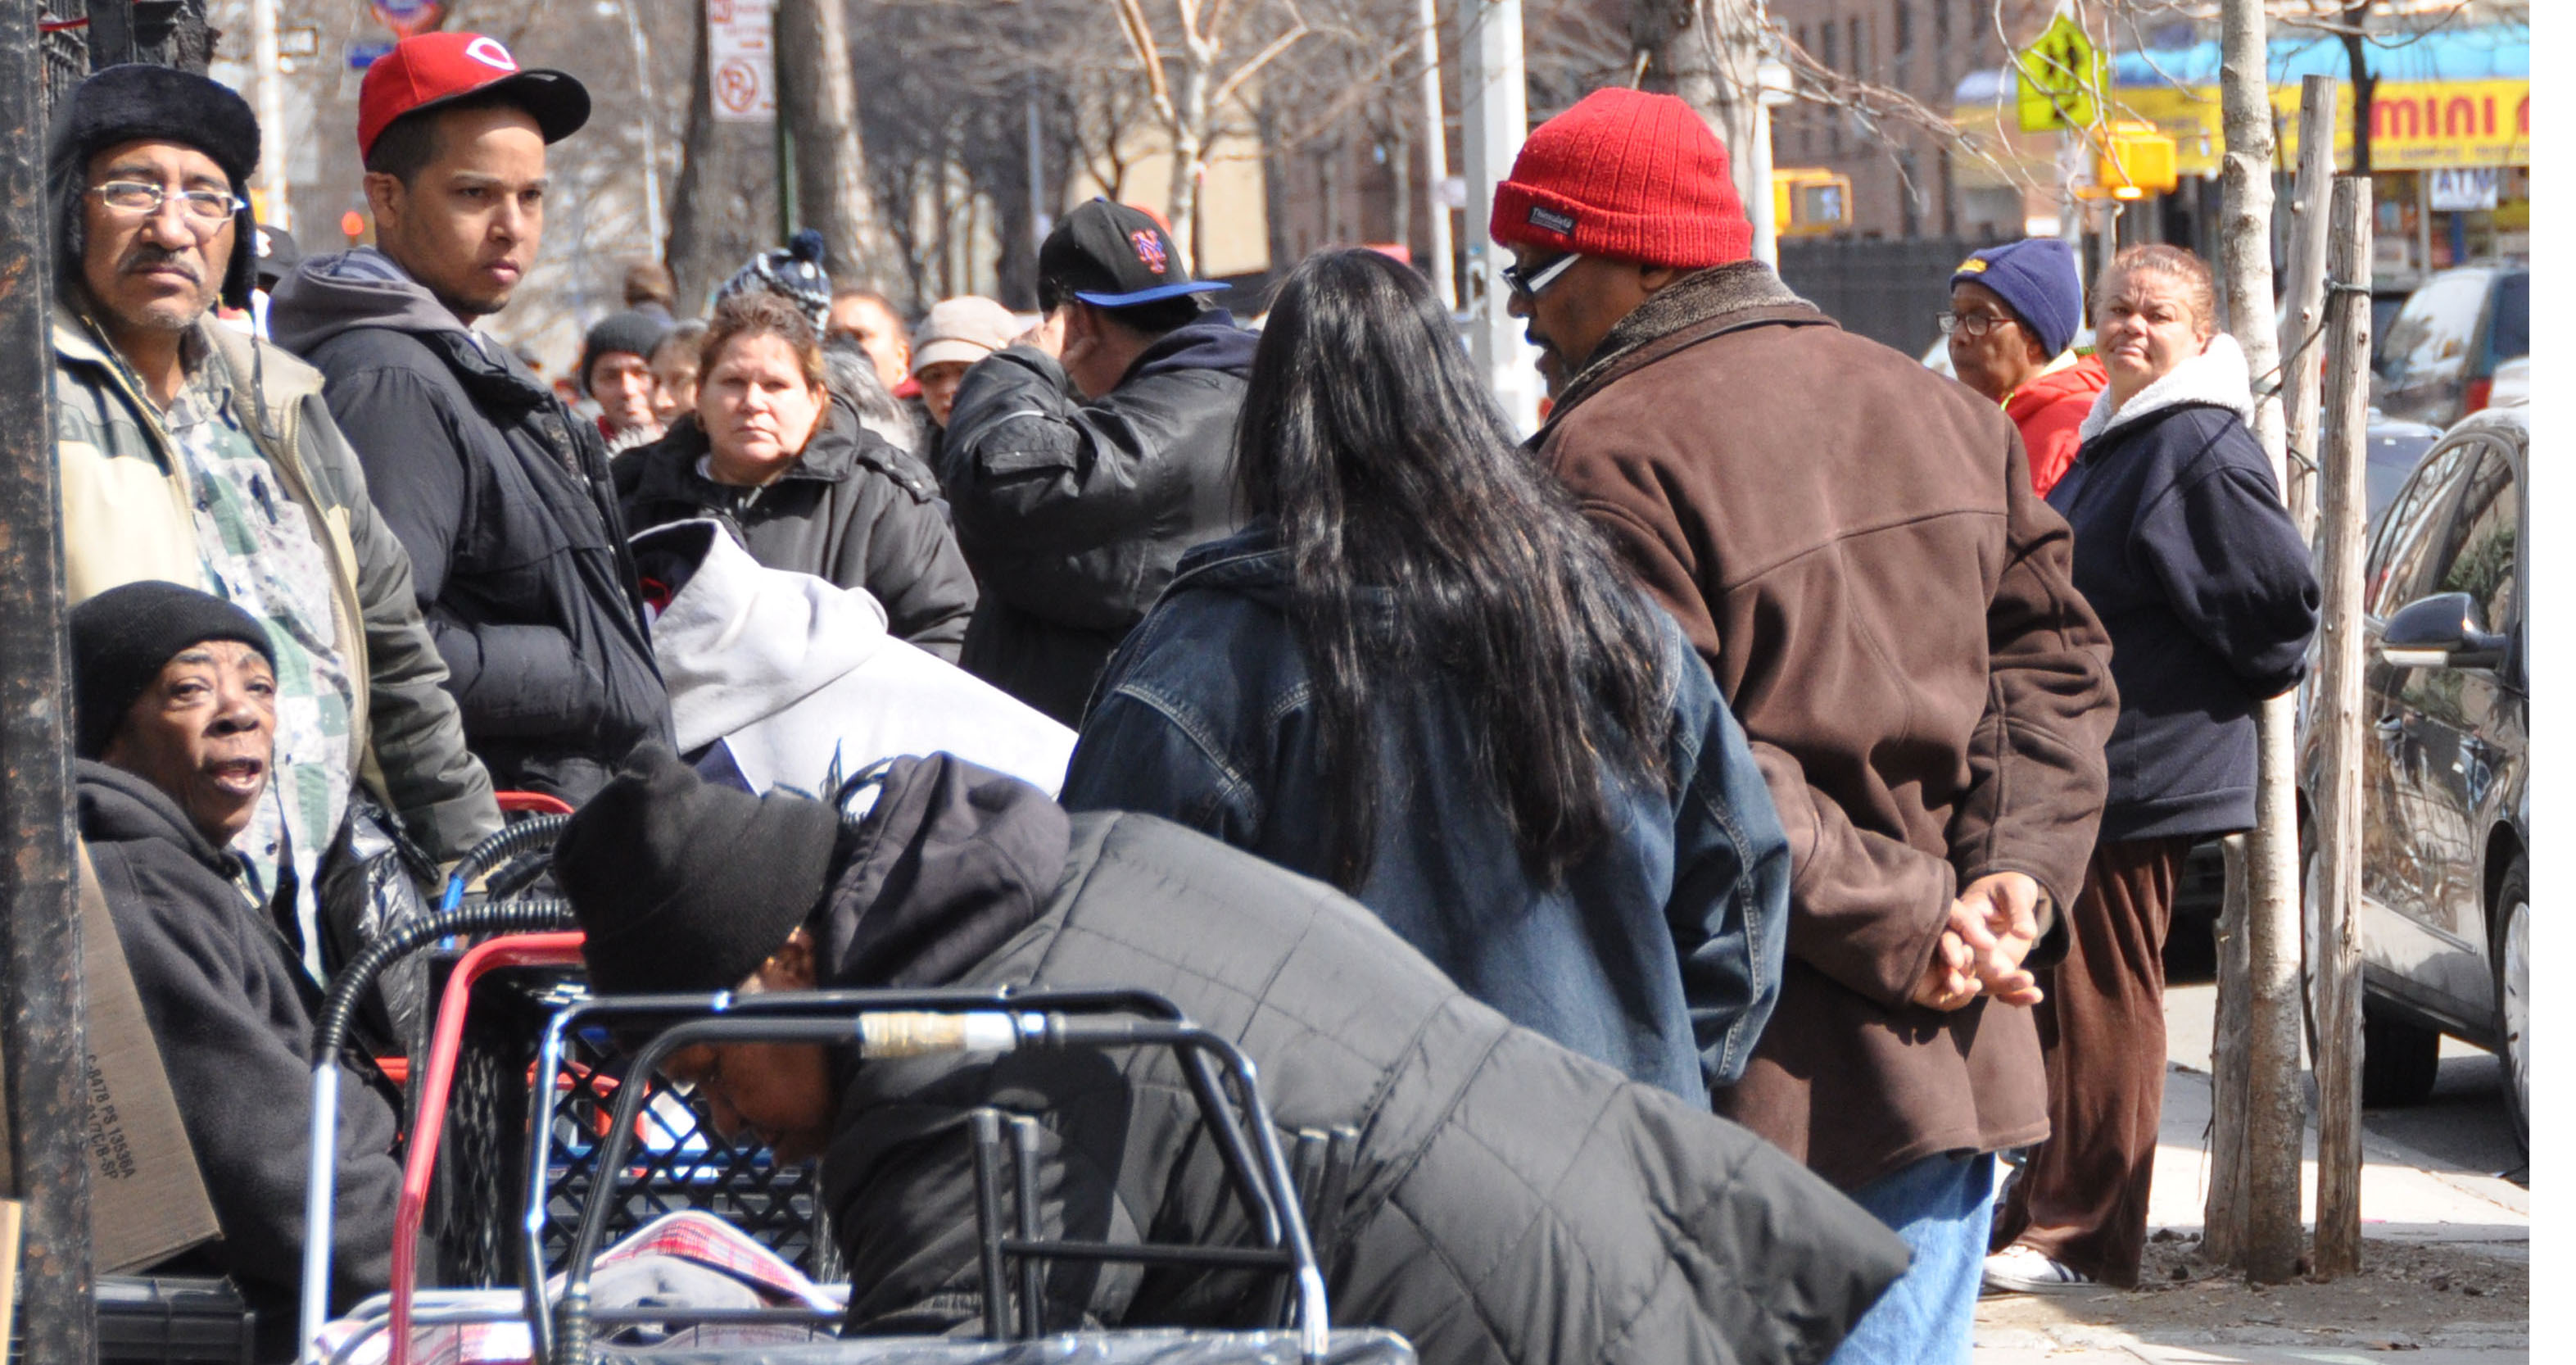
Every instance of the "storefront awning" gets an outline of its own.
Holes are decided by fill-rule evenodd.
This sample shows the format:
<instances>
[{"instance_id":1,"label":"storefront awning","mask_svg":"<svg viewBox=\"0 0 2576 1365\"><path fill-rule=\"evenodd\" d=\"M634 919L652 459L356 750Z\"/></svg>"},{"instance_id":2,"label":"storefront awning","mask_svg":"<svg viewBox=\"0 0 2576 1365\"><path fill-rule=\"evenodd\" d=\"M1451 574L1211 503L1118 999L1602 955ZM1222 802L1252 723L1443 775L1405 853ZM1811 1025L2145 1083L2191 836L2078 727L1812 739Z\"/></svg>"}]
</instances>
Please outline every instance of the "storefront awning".
<instances>
[{"instance_id":1,"label":"storefront awning","mask_svg":"<svg viewBox=\"0 0 2576 1365\"><path fill-rule=\"evenodd\" d=\"M2394 46L2369 45L2365 58L2379 81L2371 112L2373 166L2377 171L2529 165L2529 30L2516 27L2439 32ZM2178 170L2184 174L2214 174L2223 148L2217 42L2187 48L2114 54L2111 117L2150 121L2175 139ZM2347 59L2339 40L2305 35L2273 41L2268 63L2282 165L2294 164L2301 77L2319 73L2339 78L2338 157L2348 161L2353 118ZM2021 133L2012 123L2008 67L1970 73L1954 91L1954 122L2005 162L2050 178L2055 137ZM1963 162L1968 179L2003 179Z\"/></svg>"}]
</instances>

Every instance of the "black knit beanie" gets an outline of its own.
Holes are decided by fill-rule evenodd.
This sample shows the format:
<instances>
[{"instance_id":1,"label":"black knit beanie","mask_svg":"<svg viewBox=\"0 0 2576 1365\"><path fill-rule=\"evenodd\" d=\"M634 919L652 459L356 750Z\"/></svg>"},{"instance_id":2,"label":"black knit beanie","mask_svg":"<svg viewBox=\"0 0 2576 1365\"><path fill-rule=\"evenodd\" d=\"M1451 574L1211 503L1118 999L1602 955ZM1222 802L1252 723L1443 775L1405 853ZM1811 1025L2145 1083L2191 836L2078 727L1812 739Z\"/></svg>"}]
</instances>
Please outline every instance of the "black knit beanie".
<instances>
[{"instance_id":1,"label":"black knit beanie","mask_svg":"<svg viewBox=\"0 0 2576 1365\"><path fill-rule=\"evenodd\" d=\"M584 394L590 393L590 368L596 359L609 354L632 354L648 360L669 328L669 324L647 313L628 310L608 315L593 325L586 334L575 378Z\"/></svg>"},{"instance_id":2,"label":"black knit beanie","mask_svg":"<svg viewBox=\"0 0 2576 1365\"><path fill-rule=\"evenodd\" d=\"M128 712L173 657L193 645L214 640L236 641L253 647L275 668L274 647L264 626L240 608L204 592L168 582L144 581L118 586L85 601L69 612L70 658L76 714L76 751L81 758L99 759Z\"/></svg>"},{"instance_id":3,"label":"black knit beanie","mask_svg":"<svg viewBox=\"0 0 2576 1365\"><path fill-rule=\"evenodd\" d=\"M240 95L211 79L170 68L145 64L122 64L103 69L80 82L60 101L53 118L48 141L48 183L61 216L58 249L64 253L76 279L83 239L79 201L91 157L124 142L147 139L177 143L205 152L226 173L231 192L243 201L235 214L236 239L222 286L222 302L237 309L249 306L257 248L247 188L260 160L261 133L254 113Z\"/></svg>"},{"instance_id":4,"label":"black knit beanie","mask_svg":"<svg viewBox=\"0 0 2576 1365\"><path fill-rule=\"evenodd\" d=\"M594 994L631 994L732 989L780 949L823 898L841 824L834 809L824 803L777 791L762 797L706 782L664 746L648 743L629 754L618 775L573 816L557 840L551 861L554 874L586 936L584 953Z\"/></svg>"}]
</instances>

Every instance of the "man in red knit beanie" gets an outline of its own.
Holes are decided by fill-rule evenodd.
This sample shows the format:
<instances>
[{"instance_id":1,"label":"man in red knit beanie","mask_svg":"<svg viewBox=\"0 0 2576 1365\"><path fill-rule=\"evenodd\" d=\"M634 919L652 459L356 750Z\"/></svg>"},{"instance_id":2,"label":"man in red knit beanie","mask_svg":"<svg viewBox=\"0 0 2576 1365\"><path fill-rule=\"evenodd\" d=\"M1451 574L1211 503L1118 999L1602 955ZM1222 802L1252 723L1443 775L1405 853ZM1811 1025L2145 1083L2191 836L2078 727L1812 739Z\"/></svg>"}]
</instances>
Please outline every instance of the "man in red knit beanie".
<instances>
[{"instance_id":1,"label":"man in red knit beanie","mask_svg":"<svg viewBox=\"0 0 2576 1365\"><path fill-rule=\"evenodd\" d=\"M1997 407L1887 348L1844 332L1756 260L1724 147L1681 99L1605 88L1534 131L1495 198L1490 231L1516 258L1507 278L1556 401L1535 445L1692 638L1747 730L1794 850L1789 959L1778 1006L1740 1083L1714 1096L1715 1107L1796 1155L1905 1237L1915 1259L1832 1360L1965 1365L1990 1218L1995 1152L2040 1141L2048 1132L2031 968L2064 942L2053 908L2075 903L2105 796L2104 746L2116 711L2106 634L2071 582L2066 524L2032 493L2021 437Z\"/></svg>"}]
</instances>

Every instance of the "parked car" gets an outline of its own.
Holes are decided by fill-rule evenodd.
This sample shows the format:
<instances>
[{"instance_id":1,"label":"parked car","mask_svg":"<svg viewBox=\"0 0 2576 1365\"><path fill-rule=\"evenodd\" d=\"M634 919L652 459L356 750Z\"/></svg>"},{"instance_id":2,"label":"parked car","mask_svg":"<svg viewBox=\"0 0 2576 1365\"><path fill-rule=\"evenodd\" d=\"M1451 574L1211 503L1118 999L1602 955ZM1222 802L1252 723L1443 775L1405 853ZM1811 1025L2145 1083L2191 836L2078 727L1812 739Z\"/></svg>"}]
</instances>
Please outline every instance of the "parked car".
<instances>
[{"instance_id":1,"label":"parked car","mask_svg":"<svg viewBox=\"0 0 2576 1365\"><path fill-rule=\"evenodd\" d=\"M2424 423L2391 419L2375 408L2370 411L2364 441L2366 503L2365 522L2374 526L2388 505L2443 434L2441 429Z\"/></svg>"},{"instance_id":2,"label":"parked car","mask_svg":"<svg viewBox=\"0 0 2576 1365\"><path fill-rule=\"evenodd\" d=\"M2364 1103L2375 1105L2417 1103L2432 1090L2443 1034L2495 1051L2516 1129L2527 1144L2529 921L2527 571L2518 550L2529 533L2525 489L2530 427L2527 406L2478 413L2450 429L2398 492L2368 539L2365 562L2363 804L2359 936L2364 968ZM2307 920L2313 936L2320 861L2311 818L2323 764L2314 708L2304 705L2299 764Z\"/></svg>"},{"instance_id":3,"label":"parked car","mask_svg":"<svg viewBox=\"0 0 2576 1365\"><path fill-rule=\"evenodd\" d=\"M2390 416L2445 427L2489 405L2496 371L2504 362L2529 354L2530 273L2525 266L2479 265L2455 268L2435 274L2415 290L2374 349L2374 402Z\"/></svg>"},{"instance_id":4,"label":"parked car","mask_svg":"<svg viewBox=\"0 0 2576 1365\"><path fill-rule=\"evenodd\" d=\"M2488 401L2489 406L2508 406L2527 405L2529 401L2530 358L2526 356L2505 361L2495 369Z\"/></svg>"}]
</instances>

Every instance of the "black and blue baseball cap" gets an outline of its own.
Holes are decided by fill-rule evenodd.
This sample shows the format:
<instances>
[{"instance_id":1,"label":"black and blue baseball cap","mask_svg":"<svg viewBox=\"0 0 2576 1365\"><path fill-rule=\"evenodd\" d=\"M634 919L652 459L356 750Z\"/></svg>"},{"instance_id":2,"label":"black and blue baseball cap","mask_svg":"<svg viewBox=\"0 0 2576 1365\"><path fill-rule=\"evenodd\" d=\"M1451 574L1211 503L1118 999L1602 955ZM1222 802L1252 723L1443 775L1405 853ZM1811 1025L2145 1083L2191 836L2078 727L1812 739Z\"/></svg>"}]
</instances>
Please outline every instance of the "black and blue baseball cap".
<instances>
[{"instance_id":1,"label":"black and blue baseball cap","mask_svg":"<svg viewBox=\"0 0 2576 1365\"><path fill-rule=\"evenodd\" d=\"M1048 235L1039 252L1040 307L1049 312L1068 297L1106 309L1135 307L1186 295L1219 292L1232 287L1221 282L1193 280L1163 225L1145 211L1096 197L1067 214Z\"/></svg>"}]
</instances>

